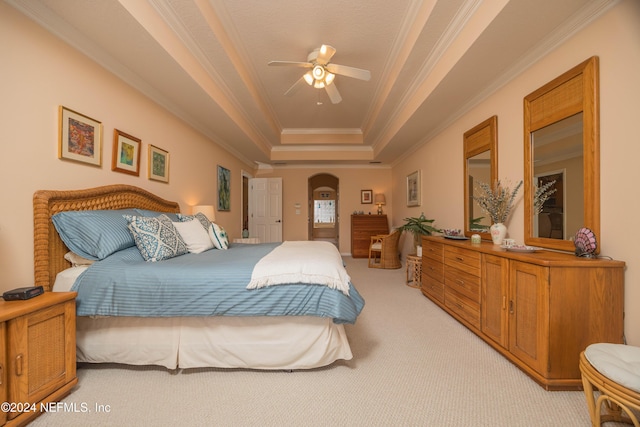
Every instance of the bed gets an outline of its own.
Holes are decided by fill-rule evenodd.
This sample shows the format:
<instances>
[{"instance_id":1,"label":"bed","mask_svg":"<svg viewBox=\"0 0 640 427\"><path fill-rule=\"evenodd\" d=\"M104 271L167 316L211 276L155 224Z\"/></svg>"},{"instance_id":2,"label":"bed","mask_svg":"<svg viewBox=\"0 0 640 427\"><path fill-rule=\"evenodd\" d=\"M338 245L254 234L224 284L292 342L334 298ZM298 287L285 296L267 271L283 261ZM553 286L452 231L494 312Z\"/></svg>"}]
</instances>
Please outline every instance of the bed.
<instances>
[{"instance_id":1,"label":"bed","mask_svg":"<svg viewBox=\"0 0 640 427\"><path fill-rule=\"evenodd\" d=\"M252 282L260 266L270 272L276 264L266 262L278 251L284 250L288 243L256 245L230 244L227 250L212 249L196 254L189 253L159 262L145 262L135 246L121 249L89 265L71 264L70 250L60 236L52 219L56 214L83 211L89 214L106 211L135 210L152 216L160 212L177 215L180 211L178 203L165 200L145 190L130 185L111 185L91 189L64 191L41 190L34 193L34 252L35 284L49 291L77 291L77 362L164 366L170 369L206 367L264 369L310 369L328 365L338 360L349 360L353 357L343 325L354 323L365 303L350 282L344 289L302 281L272 285L271 278L249 290L245 282ZM127 273L139 269L150 270L160 278L146 290L147 276L138 283ZM199 269L214 261L233 269L214 279ZM127 299L137 293L143 297L142 302L125 304L115 308L102 304L123 293ZM175 278L164 272L170 264L181 265ZM174 307L182 305L197 309L185 314ZM209 280L209 285L197 282L197 271ZM288 249L303 253L296 245L305 243L291 242ZM109 273L108 267L118 269L127 274ZM240 301L227 302L228 295L240 297ZM160 301L155 298L162 293L170 303ZM205 296L195 296L195 291L203 292ZM93 276L91 286L84 283ZM106 271L109 276L98 276Z\"/></svg>"}]
</instances>

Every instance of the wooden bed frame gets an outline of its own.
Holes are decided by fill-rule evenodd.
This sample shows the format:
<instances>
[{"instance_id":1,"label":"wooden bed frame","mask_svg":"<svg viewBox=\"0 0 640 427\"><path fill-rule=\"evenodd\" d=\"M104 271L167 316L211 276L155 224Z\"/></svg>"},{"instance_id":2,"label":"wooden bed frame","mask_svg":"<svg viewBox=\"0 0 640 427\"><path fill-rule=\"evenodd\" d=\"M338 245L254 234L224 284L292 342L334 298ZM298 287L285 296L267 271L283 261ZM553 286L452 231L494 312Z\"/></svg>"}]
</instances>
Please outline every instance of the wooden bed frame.
<instances>
[{"instance_id":1,"label":"wooden bed frame","mask_svg":"<svg viewBox=\"0 0 640 427\"><path fill-rule=\"evenodd\" d=\"M143 189L131 185L116 184L88 189L63 191L53 190L40 190L35 192L33 198L34 220L34 260L35 286L43 286L46 291L50 291L58 273L71 266L63 257L69 250L60 238L51 220L52 215L63 211L94 210L111 210L133 208L166 212L180 213L180 207L178 203L165 200Z\"/></svg>"}]
</instances>

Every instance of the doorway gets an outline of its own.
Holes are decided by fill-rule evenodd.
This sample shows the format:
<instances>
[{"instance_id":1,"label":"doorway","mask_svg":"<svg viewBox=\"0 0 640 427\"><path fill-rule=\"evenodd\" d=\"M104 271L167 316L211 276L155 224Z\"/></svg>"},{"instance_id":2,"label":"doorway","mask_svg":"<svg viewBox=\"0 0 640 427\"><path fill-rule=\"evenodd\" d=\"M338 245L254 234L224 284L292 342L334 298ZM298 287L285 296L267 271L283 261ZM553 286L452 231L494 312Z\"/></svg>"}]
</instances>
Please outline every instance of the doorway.
<instances>
[{"instance_id":1,"label":"doorway","mask_svg":"<svg viewBox=\"0 0 640 427\"><path fill-rule=\"evenodd\" d=\"M308 197L309 215L308 240L316 240L329 241L339 248L339 179L331 174L320 173L313 176L308 179Z\"/></svg>"}]
</instances>

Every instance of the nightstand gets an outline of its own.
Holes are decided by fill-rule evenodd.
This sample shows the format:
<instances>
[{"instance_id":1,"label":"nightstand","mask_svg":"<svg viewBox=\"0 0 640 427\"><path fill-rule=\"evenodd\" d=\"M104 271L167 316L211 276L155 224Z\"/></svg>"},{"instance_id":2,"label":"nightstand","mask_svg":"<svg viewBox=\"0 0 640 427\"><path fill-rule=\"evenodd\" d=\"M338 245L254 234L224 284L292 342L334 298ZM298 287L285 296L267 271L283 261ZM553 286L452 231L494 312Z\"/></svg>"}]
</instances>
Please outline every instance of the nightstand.
<instances>
[{"instance_id":1,"label":"nightstand","mask_svg":"<svg viewBox=\"0 0 640 427\"><path fill-rule=\"evenodd\" d=\"M0 425L14 426L23 425L40 414L40 403L55 402L60 401L77 384L76 369L76 341L75 292L48 292L28 300L20 301L0 301L0 391L0 402L8 402L9 406L0 411Z\"/></svg>"}]
</instances>

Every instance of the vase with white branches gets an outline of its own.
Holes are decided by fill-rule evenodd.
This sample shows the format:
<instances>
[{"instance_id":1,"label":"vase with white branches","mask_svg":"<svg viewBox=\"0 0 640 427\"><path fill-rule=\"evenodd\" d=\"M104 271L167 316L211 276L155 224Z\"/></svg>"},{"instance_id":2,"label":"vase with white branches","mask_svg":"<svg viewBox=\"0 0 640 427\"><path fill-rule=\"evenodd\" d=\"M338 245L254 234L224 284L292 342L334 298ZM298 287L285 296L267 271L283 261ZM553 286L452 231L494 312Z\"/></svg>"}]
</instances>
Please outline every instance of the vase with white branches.
<instances>
[{"instance_id":1,"label":"vase with white branches","mask_svg":"<svg viewBox=\"0 0 640 427\"><path fill-rule=\"evenodd\" d=\"M512 189L509 183L504 183L498 180L493 187L488 184L480 181L474 193L473 199L484 212L490 217L492 224L490 228L492 239L494 244L502 244L502 241L506 235L507 230L505 225L513 208L516 196L524 181L519 181L517 185Z\"/></svg>"}]
</instances>

